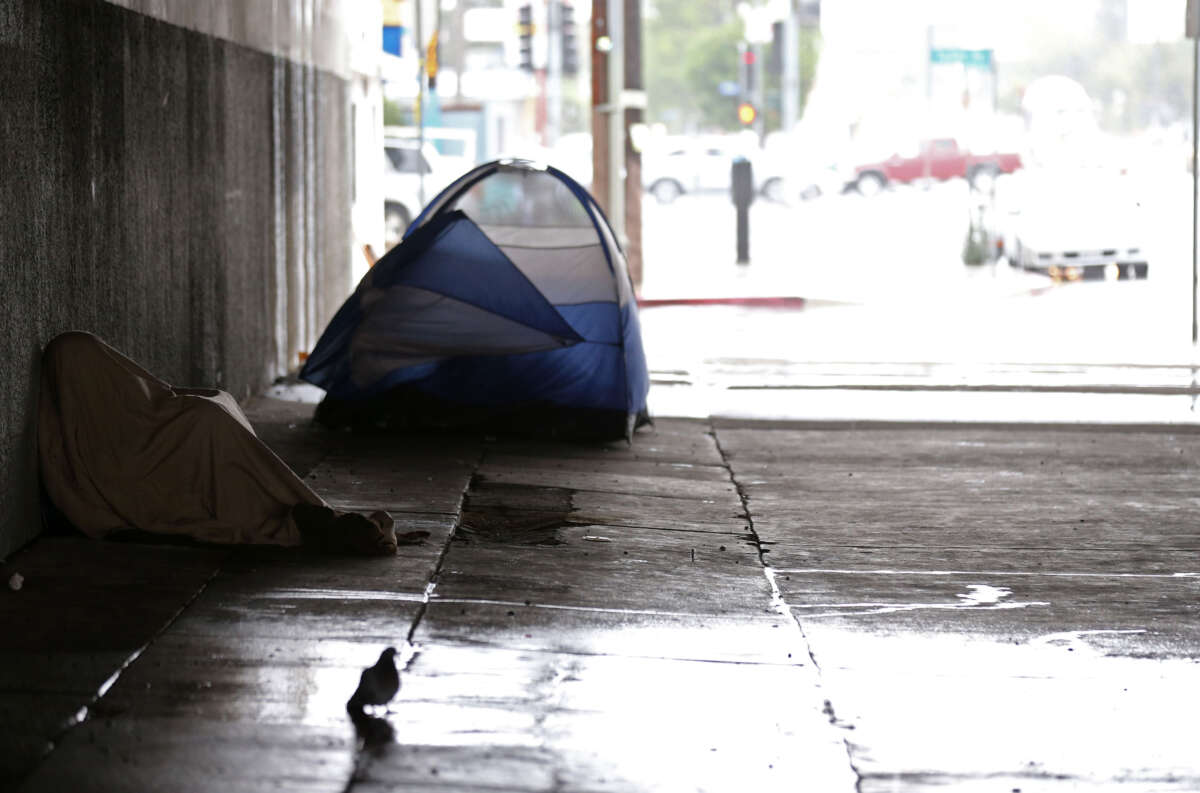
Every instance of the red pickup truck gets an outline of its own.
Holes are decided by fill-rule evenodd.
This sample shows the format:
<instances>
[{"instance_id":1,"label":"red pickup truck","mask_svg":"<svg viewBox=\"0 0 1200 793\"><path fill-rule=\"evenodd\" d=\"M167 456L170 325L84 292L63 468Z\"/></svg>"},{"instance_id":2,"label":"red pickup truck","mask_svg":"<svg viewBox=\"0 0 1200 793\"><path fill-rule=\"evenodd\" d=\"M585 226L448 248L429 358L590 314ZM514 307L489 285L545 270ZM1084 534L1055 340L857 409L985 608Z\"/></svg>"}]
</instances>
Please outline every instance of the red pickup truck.
<instances>
[{"instance_id":1,"label":"red pickup truck","mask_svg":"<svg viewBox=\"0 0 1200 793\"><path fill-rule=\"evenodd\" d=\"M853 187L865 195L876 193L890 182L910 182L927 177L940 180L963 176L975 187L982 186L982 179L990 179L1002 173L1011 173L1021 167L1020 155L1012 153L973 154L959 147L954 138L923 140L915 156L903 156L896 154L885 160L856 166Z\"/></svg>"}]
</instances>

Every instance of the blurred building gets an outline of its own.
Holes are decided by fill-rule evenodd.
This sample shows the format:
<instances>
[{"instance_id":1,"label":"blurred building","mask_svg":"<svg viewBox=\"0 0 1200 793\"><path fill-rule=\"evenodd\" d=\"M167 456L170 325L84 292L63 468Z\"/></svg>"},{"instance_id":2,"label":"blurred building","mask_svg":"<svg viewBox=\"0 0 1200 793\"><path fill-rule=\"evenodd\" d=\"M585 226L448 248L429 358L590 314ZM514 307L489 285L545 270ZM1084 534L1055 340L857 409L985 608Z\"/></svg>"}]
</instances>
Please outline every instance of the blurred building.
<instances>
[{"instance_id":1,"label":"blurred building","mask_svg":"<svg viewBox=\"0 0 1200 793\"><path fill-rule=\"evenodd\" d=\"M902 141L911 143L922 137L960 136L993 113L994 79L991 67L981 60L998 57L1001 45L994 20L1002 13L995 4L922 0L899 4L877 0L823 0L821 19L822 52L803 123L811 135L826 139L851 141L878 154ZM930 51L968 50L978 54L976 63L931 63Z\"/></svg>"},{"instance_id":2,"label":"blurred building","mask_svg":"<svg viewBox=\"0 0 1200 793\"><path fill-rule=\"evenodd\" d=\"M505 155L536 155L564 134L586 130L590 88L587 75L586 40L591 0L567 0L564 17L572 27L575 50L569 62L579 67L567 73L560 58L557 71L552 68L550 49L551 37L565 38L561 27L552 32L549 0L382 0L386 14L395 14L400 32L398 48L382 55L385 97L415 111L421 86L422 58L427 55L431 36L437 31L437 67L435 87L426 93L422 119L426 125L474 130L478 142L477 161ZM523 59L520 23L523 5L532 24L527 43L528 55ZM532 68L522 68L523 61L531 62Z\"/></svg>"},{"instance_id":3,"label":"blurred building","mask_svg":"<svg viewBox=\"0 0 1200 793\"><path fill-rule=\"evenodd\" d=\"M823 0L821 17L822 53L803 124L812 136L852 141L871 149L892 147L895 140L932 136L988 138L982 145L1015 146L1022 92L1034 79L1059 72L1083 83L1094 101L1105 108L1110 120L1119 116L1125 104L1160 100L1147 94L1171 94L1171 110L1158 115L1175 116L1178 75L1166 65L1178 53L1154 55L1163 61L1157 77L1145 78L1131 74L1140 60L1116 61L1118 48L1127 55L1135 46L1177 43L1182 39L1185 0L1075 0L1065 3L1019 0L997 3L986 0L916 0L898 4L887 0ZM952 59L932 60L929 53L957 50L990 53L990 67L969 67ZM1008 115L995 114L998 104Z\"/></svg>"}]
</instances>

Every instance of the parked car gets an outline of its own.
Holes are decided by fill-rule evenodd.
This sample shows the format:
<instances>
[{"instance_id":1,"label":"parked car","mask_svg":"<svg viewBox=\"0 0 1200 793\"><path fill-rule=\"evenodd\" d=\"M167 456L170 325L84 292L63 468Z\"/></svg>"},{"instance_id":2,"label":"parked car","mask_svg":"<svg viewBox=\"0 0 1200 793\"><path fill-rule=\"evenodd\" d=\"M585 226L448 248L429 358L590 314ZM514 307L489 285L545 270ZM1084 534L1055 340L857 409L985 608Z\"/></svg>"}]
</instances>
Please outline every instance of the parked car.
<instances>
[{"instance_id":1,"label":"parked car","mask_svg":"<svg viewBox=\"0 0 1200 793\"><path fill-rule=\"evenodd\" d=\"M1020 154L994 152L976 155L960 147L954 138L938 138L920 142L915 151L904 154L897 152L887 159L855 165L854 187L865 196L877 193L889 183L906 183L925 178L932 178L940 181L958 177L966 178L974 188L982 188L1001 174L1011 173L1021 168Z\"/></svg>"},{"instance_id":2,"label":"parked car","mask_svg":"<svg viewBox=\"0 0 1200 793\"><path fill-rule=\"evenodd\" d=\"M796 199L807 201L823 196L837 195L845 192L853 183L853 179L841 163L827 159L823 161L815 157L799 159L792 165L783 170L786 175L780 178L769 180L762 188L763 195L770 200L782 203L789 203Z\"/></svg>"},{"instance_id":3,"label":"parked car","mask_svg":"<svg viewBox=\"0 0 1200 793\"><path fill-rule=\"evenodd\" d=\"M1026 271L1042 273L1056 280L1071 281L1089 279L1125 280L1147 278L1149 265L1145 244L1145 221L1127 178L1108 169L1071 168L1027 171L1013 187L1006 206L997 207L1001 214L1003 250L1009 264Z\"/></svg>"},{"instance_id":4,"label":"parked car","mask_svg":"<svg viewBox=\"0 0 1200 793\"><path fill-rule=\"evenodd\" d=\"M388 136L385 140L383 189L384 195L385 245L389 249L400 241L409 225L428 201L462 173L456 161L442 157L430 141L421 142L416 139Z\"/></svg>"},{"instance_id":5,"label":"parked car","mask_svg":"<svg viewBox=\"0 0 1200 793\"><path fill-rule=\"evenodd\" d=\"M659 203L670 203L685 193L729 193L731 186L731 168L735 157L747 157L753 164L756 191L769 197L773 190L781 186L780 175L771 172L768 161L761 156L756 147L740 137L714 136L700 138L676 137L655 141L642 154L643 184Z\"/></svg>"},{"instance_id":6,"label":"parked car","mask_svg":"<svg viewBox=\"0 0 1200 793\"><path fill-rule=\"evenodd\" d=\"M848 183L853 181L853 171L846 166L845 145L841 140L835 140L828 137L776 131L765 136L762 154L755 163L765 165L767 178L761 186L762 195L770 200L782 203L811 200L820 196L836 195L845 192Z\"/></svg>"}]
</instances>

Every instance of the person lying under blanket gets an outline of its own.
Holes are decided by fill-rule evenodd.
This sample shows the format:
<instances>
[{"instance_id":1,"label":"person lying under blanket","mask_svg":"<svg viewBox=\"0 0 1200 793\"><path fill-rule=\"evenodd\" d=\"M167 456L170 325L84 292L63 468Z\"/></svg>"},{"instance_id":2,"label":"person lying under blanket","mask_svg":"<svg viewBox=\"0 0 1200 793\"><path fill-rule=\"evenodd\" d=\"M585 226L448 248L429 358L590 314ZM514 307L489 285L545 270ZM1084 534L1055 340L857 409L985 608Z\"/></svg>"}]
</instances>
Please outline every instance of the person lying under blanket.
<instances>
[{"instance_id":1,"label":"person lying under blanket","mask_svg":"<svg viewBox=\"0 0 1200 793\"><path fill-rule=\"evenodd\" d=\"M126 529L193 538L201 542L309 546L322 552L386 555L398 550L391 516L380 510L368 516L335 512L257 437L231 394L215 389L178 388L162 381L89 332L68 332L55 337L43 351L38 414L39 470L45 494L68 521L85 534L98 538Z\"/></svg>"}]
</instances>

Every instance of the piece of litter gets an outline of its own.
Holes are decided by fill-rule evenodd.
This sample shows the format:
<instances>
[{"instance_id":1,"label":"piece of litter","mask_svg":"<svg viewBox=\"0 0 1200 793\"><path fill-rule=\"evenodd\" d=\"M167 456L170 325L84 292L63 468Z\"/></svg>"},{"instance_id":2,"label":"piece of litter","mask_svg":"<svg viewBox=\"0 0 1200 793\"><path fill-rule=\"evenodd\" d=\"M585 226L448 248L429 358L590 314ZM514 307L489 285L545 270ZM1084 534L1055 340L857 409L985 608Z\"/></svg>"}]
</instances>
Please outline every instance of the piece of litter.
<instances>
[{"instance_id":1,"label":"piece of litter","mask_svg":"<svg viewBox=\"0 0 1200 793\"><path fill-rule=\"evenodd\" d=\"M20 573L13 573L8 582L9 588L13 591L18 591L22 588L24 579Z\"/></svg>"},{"instance_id":2,"label":"piece of litter","mask_svg":"<svg viewBox=\"0 0 1200 793\"><path fill-rule=\"evenodd\" d=\"M586 535L581 538L585 541L596 542L611 542L612 540L607 537L595 535Z\"/></svg>"}]
</instances>

